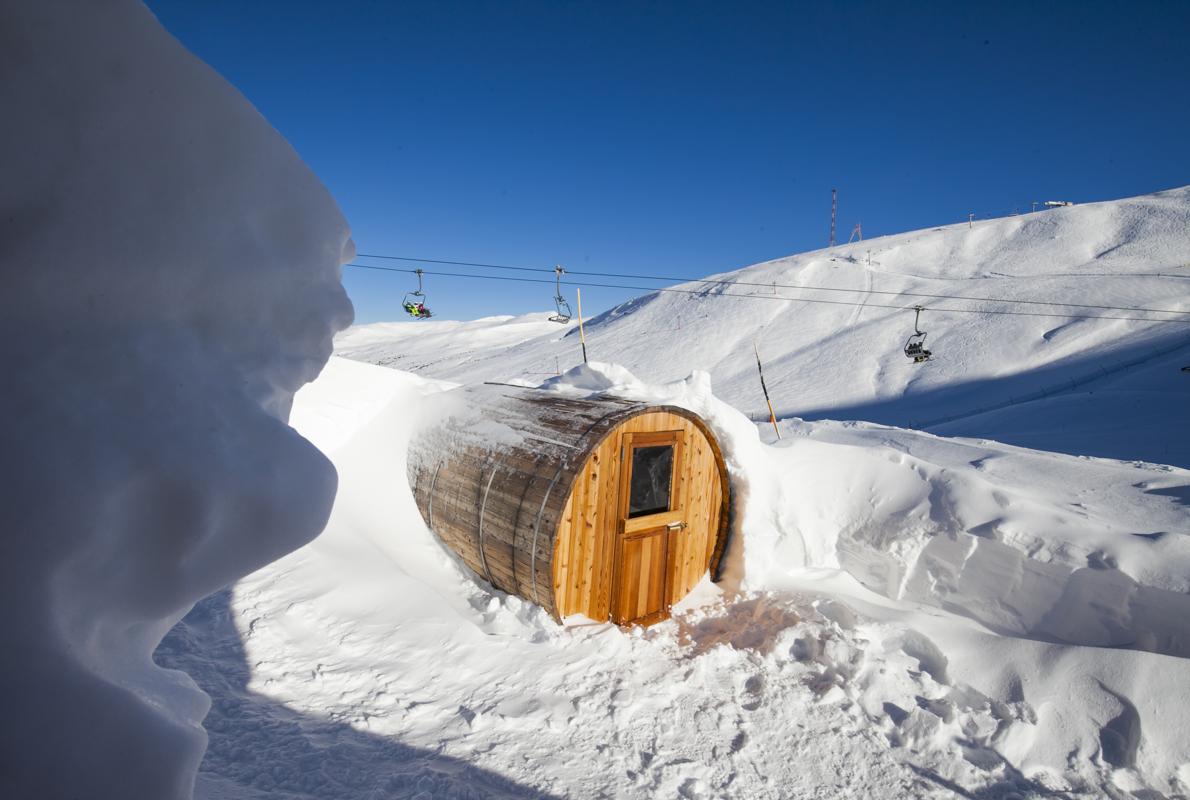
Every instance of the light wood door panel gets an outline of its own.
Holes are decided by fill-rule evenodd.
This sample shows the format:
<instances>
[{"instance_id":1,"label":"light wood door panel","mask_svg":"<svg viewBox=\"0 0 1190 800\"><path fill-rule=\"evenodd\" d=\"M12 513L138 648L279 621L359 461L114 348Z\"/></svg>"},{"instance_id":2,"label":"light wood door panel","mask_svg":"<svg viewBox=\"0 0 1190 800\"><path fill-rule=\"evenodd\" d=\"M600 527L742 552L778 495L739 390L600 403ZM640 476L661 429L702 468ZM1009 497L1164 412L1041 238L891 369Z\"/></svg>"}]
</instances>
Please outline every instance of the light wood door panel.
<instances>
[{"instance_id":1,"label":"light wood door panel","mask_svg":"<svg viewBox=\"0 0 1190 800\"><path fill-rule=\"evenodd\" d=\"M618 624L647 624L667 616L669 605L667 595L669 529L664 526L622 537L620 544L619 562L620 566L618 586L615 592L615 604L614 619Z\"/></svg>"},{"instance_id":2,"label":"light wood door panel","mask_svg":"<svg viewBox=\"0 0 1190 800\"><path fill-rule=\"evenodd\" d=\"M673 560L671 553L675 527L685 525L686 499L684 430L624 433L622 445L617 560L612 618L619 624L648 624L668 617L671 604ZM630 518L630 500L635 448L668 446L673 448L668 507L655 513Z\"/></svg>"},{"instance_id":3,"label":"light wood door panel","mask_svg":"<svg viewBox=\"0 0 1190 800\"><path fill-rule=\"evenodd\" d=\"M665 538L665 562L669 570L662 580L665 612L652 621L668 617L668 607L685 596L704 577L720 534L719 522L722 499L719 455L704 433L689 419L666 411L634 417L598 444L575 479L559 524L553 560L553 588L560 617L579 612L593 619L625 621L624 614L635 614L658 604L641 598L642 587L651 588L659 581L633 579L632 589L620 587L620 575L640 575L641 564L638 560L624 568L623 558L643 559L642 543L622 548L625 538L649 534ZM669 443L675 444L670 508L663 512L628 518L628 474L631 469L630 448L656 446ZM670 523L685 523L686 527L664 533L656 529ZM621 591L636 598L621 611ZM652 551L649 556L650 569L662 563Z\"/></svg>"}]
</instances>

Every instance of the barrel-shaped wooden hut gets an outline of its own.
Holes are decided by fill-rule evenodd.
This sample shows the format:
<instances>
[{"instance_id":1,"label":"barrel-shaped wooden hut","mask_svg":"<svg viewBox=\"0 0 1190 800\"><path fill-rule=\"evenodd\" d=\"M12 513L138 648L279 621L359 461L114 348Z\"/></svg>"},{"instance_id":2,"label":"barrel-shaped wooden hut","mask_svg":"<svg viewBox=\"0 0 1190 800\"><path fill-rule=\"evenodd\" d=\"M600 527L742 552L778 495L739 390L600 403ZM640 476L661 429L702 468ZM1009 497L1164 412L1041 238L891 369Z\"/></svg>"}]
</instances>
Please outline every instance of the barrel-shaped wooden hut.
<instances>
[{"instance_id":1,"label":"barrel-shaped wooden hut","mask_svg":"<svg viewBox=\"0 0 1190 800\"><path fill-rule=\"evenodd\" d=\"M410 445L409 478L419 510L433 532L475 572L497 588L540 605L558 619L577 613L622 624L650 624L669 617L670 609L709 572L716 577L728 534L730 491L724 458L712 432L697 415L685 409L609 397L573 398L553 392L501 384L486 384L444 392L439 422L428 426Z\"/></svg>"}]
</instances>

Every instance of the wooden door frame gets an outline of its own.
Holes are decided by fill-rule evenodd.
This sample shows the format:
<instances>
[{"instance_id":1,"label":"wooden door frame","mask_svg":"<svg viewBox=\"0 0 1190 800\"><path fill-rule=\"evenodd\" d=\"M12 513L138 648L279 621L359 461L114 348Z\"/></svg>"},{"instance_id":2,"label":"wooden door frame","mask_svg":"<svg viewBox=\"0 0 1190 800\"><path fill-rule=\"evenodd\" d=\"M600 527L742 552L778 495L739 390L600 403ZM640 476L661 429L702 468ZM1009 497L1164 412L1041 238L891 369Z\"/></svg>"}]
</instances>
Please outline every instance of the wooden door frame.
<instances>
[{"instance_id":1,"label":"wooden door frame","mask_svg":"<svg viewBox=\"0 0 1190 800\"><path fill-rule=\"evenodd\" d=\"M674 532L666 527L671 523L681 521L686 506L685 482L680 479L680 470L684 468L684 430L678 429L658 432L627 432L621 434L616 531L613 553L612 583L610 589L610 616L613 622L622 625L649 625L669 617L671 606L669 599L673 568L671 542ZM626 539L642 538L658 529L663 529L663 559L665 563L662 591L662 609L634 620L620 620L620 589L622 577L623 543ZM671 445L674 449L670 488L670 510L631 519L627 518L630 500L632 452L636 447Z\"/></svg>"}]
</instances>

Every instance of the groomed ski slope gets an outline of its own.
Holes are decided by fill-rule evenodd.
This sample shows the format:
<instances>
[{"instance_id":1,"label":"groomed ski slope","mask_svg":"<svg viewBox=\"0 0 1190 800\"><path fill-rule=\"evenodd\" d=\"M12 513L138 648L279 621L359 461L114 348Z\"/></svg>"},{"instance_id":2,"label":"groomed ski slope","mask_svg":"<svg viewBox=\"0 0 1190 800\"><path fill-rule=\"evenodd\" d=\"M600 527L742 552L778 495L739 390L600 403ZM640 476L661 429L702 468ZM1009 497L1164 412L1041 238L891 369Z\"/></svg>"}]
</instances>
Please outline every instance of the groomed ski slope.
<instances>
[{"instance_id":1,"label":"groomed ski slope","mask_svg":"<svg viewBox=\"0 0 1190 800\"><path fill-rule=\"evenodd\" d=\"M701 586L669 622L629 631L576 618L560 628L532 605L489 588L440 547L420 519L405 483L404 445L443 384L405 373L335 358L317 381L298 393L292 423L330 455L340 473L340 491L327 531L314 543L202 603L162 644L157 660L187 670L213 697L210 747L199 777L200 798L514 797L913 797L1172 796L1190 791L1190 739L1182 713L1190 696L1188 585L1190 510L1183 497L1190 473L1176 468L1086 459L858 423L784 421L779 445L762 444L755 425L712 395L706 374L668 385L644 385L619 366L582 367L552 382L554 391L610 391L685 405L707 416L724 446L744 512L729 549L726 581Z\"/></svg>"},{"instance_id":2,"label":"groomed ski slope","mask_svg":"<svg viewBox=\"0 0 1190 800\"><path fill-rule=\"evenodd\" d=\"M784 258L713 277L724 284L681 284L699 294L650 293L590 320L586 330L591 359L616 362L653 381L678 380L696 369L710 372L719 397L754 417L768 417L755 372L753 341L759 343L769 387L780 417L859 419L959 436L977 436L1047 450L1190 466L1190 376L1179 369L1190 363L1190 324L956 312L950 309L1190 320L1190 314L1155 314L997 302L986 303L875 294L881 291L1190 311L1190 186L1149 195L899 234ZM551 324L542 313L517 318L495 317L468 323L436 321L360 325L340 334L335 343L339 355L459 382L523 378L533 382L581 362L577 329ZM911 364L900 351L913 328L913 304L927 307L921 321L936 359L923 367ZM781 285L832 287L852 292L794 291ZM841 305L782 297L860 304Z\"/></svg>"}]
</instances>

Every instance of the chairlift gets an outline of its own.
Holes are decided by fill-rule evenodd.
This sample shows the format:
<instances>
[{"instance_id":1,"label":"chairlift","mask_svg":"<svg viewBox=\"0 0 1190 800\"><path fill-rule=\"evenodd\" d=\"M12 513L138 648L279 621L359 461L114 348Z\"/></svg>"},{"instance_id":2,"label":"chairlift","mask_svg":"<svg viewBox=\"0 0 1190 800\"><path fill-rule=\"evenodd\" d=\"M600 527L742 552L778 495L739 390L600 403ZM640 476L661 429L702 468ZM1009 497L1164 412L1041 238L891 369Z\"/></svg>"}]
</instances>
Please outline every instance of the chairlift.
<instances>
[{"instance_id":1,"label":"chairlift","mask_svg":"<svg viewBox=\"0 0 1190 800\"><path fill-rule=\"evenodd\" d=\"M931 351L926 349L924 345L927 333L921 330L919 326L920 314L924 307L919 305L914 307L915 311L915 333L907 339L904 349L905 355L916 363L921 363L930 359L932 355Z\"/></svg>"},{"instance_id":2,"label":"chairlift","mask_svg":"<svg viewBox=\"0 0 1190 800\"><path fill-rule=\"evenodd\" d=\"M425 294L423 290L423 270L419 268L413 271L417 275L418 281L418 286L417 290L406 293L403 302L403 307L407 314L415 319L427 319L433 316L431 312L424 302L425 298Z\"/></svg>"},{"instance_id":3,"label":"chairlift","mask_svg":"<svg viewBox=\"0 0 1190 800\"><path fill-rule=\"evenodd\" d=\"M556 308L556 313L549 317L549 321L565 324L570 321L572 314L569 306L561 291L560 281L561 277L565 270L559 265L555 265L556 289L554 300Z\"/></svg>"}]
</instances>

